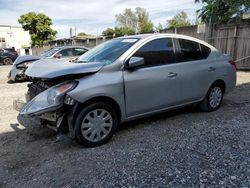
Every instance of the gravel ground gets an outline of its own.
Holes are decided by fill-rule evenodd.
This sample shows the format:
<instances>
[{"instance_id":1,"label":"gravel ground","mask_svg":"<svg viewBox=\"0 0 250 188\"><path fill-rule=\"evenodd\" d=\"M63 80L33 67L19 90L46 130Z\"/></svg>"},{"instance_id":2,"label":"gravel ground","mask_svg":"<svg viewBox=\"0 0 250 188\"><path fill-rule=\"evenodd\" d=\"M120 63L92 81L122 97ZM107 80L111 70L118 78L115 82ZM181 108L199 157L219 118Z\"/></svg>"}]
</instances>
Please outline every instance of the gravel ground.
<instances>
[{"instance_id":1,"label":"gravel ground","mask_svg":"<svg viewBox=\"0 0 250 188\"><path fill-rule=\"evenodd\" d=\"M218 111L210 113L203 113L193 107L188 107L122 125L114 137L108 144L95 148L85 148L72 141L67 135L57 135L52 131L40 125L34 120L27 120L25 128L18 124L16 119L17 113L11 108L13 99L22 97L26 89L26 83L7 84L6 76L10 68L9 66L0 66L0 97L1 101L0 112L0 187L110 187L239 187L250 187L250 73L239 72L237 88L233 92L226 96L222 106Z\"/></svg>"}]
</instances>

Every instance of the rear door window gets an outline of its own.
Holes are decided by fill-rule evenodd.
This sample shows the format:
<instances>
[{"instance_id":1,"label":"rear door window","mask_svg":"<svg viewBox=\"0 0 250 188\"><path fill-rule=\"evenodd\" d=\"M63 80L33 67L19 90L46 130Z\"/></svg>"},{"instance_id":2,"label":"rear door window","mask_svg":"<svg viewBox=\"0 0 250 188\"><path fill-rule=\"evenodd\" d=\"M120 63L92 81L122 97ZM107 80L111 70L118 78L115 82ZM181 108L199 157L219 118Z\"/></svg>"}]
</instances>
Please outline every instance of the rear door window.
<instances>
[{"instance_id":1,"label":"rear door window","mask_svg":"<svg viewBox=\"0 0 250 188\"><path fill-rule=\"evenodd\" d=\"M134 57L143 57L145 62L145 66L151 66L167 64L174 62L175 58L174 57L173 43L171 38L162 38L160 39L156 39L152 41L149 42L140 48L133 56Z\"/></svg>"},{"instance_id":2,"label":"rear door window","mask_svg":"<svg viewBox=\"0 0 250 188\"><path fill-rule=\"evenodd\" d=\"M195 61L196 60L206 59L210 53L210 48L207 47L203 45L196 42L184 39L178 39L179 43L180 49L177 54L177 59L176 57L177 62Z\"/></svg>"},{"instance_id":3,"label":"rear door window","mask_svg":"<svg viewBox=\"0 0 250 188\"><path fill-rule=\"evenodd\" d=\"M190 61L202 59L202 54L201 52L199 43L198 43L188 40L183 39L179 39L180 51L178 55L178 61Z\"/></svg>"}]
</instances>

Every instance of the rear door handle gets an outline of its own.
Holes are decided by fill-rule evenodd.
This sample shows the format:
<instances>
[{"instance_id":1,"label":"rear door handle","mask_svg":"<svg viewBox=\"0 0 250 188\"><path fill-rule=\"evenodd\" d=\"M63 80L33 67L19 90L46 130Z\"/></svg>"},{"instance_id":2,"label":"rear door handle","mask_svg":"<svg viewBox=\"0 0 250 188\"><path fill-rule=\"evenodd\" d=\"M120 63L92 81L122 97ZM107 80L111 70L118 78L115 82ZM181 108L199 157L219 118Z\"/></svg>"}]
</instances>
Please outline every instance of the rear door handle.
<instances>
[{"instance_id":1,"label":"rear door handle","mask_svg":"<svg viewBox=\"0 0 250 188\"><path fill-rule=\"evenodd\" d=\"M209 67L208 70L209 71L211 72L216 70L217 69L213 67Z\"/></svg>"},{"instance_id":2,"label":"rear door handle","mask_svg":"<svg viewBox=\"0 0 250 188\"><path fill-rule=\"evenodd\" d=\"M170 78L173 78L177 76L179 74L171 72L168 74L169 79Z\"/></svg>"}]
</instances>

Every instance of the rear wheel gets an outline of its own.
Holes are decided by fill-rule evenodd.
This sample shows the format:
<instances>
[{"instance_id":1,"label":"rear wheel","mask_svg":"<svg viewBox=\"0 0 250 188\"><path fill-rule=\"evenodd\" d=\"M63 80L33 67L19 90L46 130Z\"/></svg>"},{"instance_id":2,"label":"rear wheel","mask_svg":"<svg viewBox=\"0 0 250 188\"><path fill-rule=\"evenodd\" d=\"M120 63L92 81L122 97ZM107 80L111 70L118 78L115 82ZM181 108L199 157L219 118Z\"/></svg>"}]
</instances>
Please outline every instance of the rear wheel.
<instances>
[{"instance_id":1,"label":"rear wheel","mask_svg":"<svg viewBox=\"0 0 250 188\"><path fill-rule=\"evenodd\" d=\"M220 106L222 102L223 98L223 87L219 84L215 83L217 84L212 85L207 94L205 99L200 103L200 107L202 111L207 111L205 112L213 111L217 110Z\"/></svg>"},{"instance_id":2,"label":"rear wheel","mask_svg":"<svg viewBox=\"0 0 250 188\"><path fill-rule=\"evenodd\" d=\"M97 103L91 104L84 108L79 114L76 119L75 127L76 141L81 144L88 147L92 147L99 146L108 142L112 137L115 132L118 123L118 119L117 115L114 110L113 107L108 104L100 102L101 103Z\"/></svg>"},{"instance_id":3,"label":"rear wheel","mask_svg":"<svg viewBox=\"0 0 250 188\"><path fill-rule=\"evenodd\" d=\"M3 64L6 65L11 65L13 63L12 59L8 58L6 58L3 60Z\"/></svg>"}]
</instances>

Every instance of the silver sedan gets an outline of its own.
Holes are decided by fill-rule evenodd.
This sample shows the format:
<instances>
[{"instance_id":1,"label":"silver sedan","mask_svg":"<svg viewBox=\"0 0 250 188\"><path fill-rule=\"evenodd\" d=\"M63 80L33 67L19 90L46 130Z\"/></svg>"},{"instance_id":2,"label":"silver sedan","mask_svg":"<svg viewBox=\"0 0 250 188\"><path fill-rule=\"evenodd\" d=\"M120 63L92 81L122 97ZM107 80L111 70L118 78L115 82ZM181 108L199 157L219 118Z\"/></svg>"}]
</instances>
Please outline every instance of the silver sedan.
<instances>
[{"instance_id":1,"label":"silver sedan","mask_svg":"<svg viewBox=\"0 0 250 188\"><path fill-rule=\"evenodd\" d=\"M56 130L67 127L72 138L85 146L98 146L109 141L120 123L192 104L197 104L204 111L216 111L222 103L223 95L229 92L236 86L236 70L235 63L206 42L186 36L173 34L150 34L148 35L139 35L119 38L108 41L96 47L79 57L78 63L72 64L65 62L59 65L48 60L40 60L28 67L26 74L36 80L29 86L27 104L21 108L20 114L24 116L37 116L46 124Z\"/></svg>"}]
</instances>

